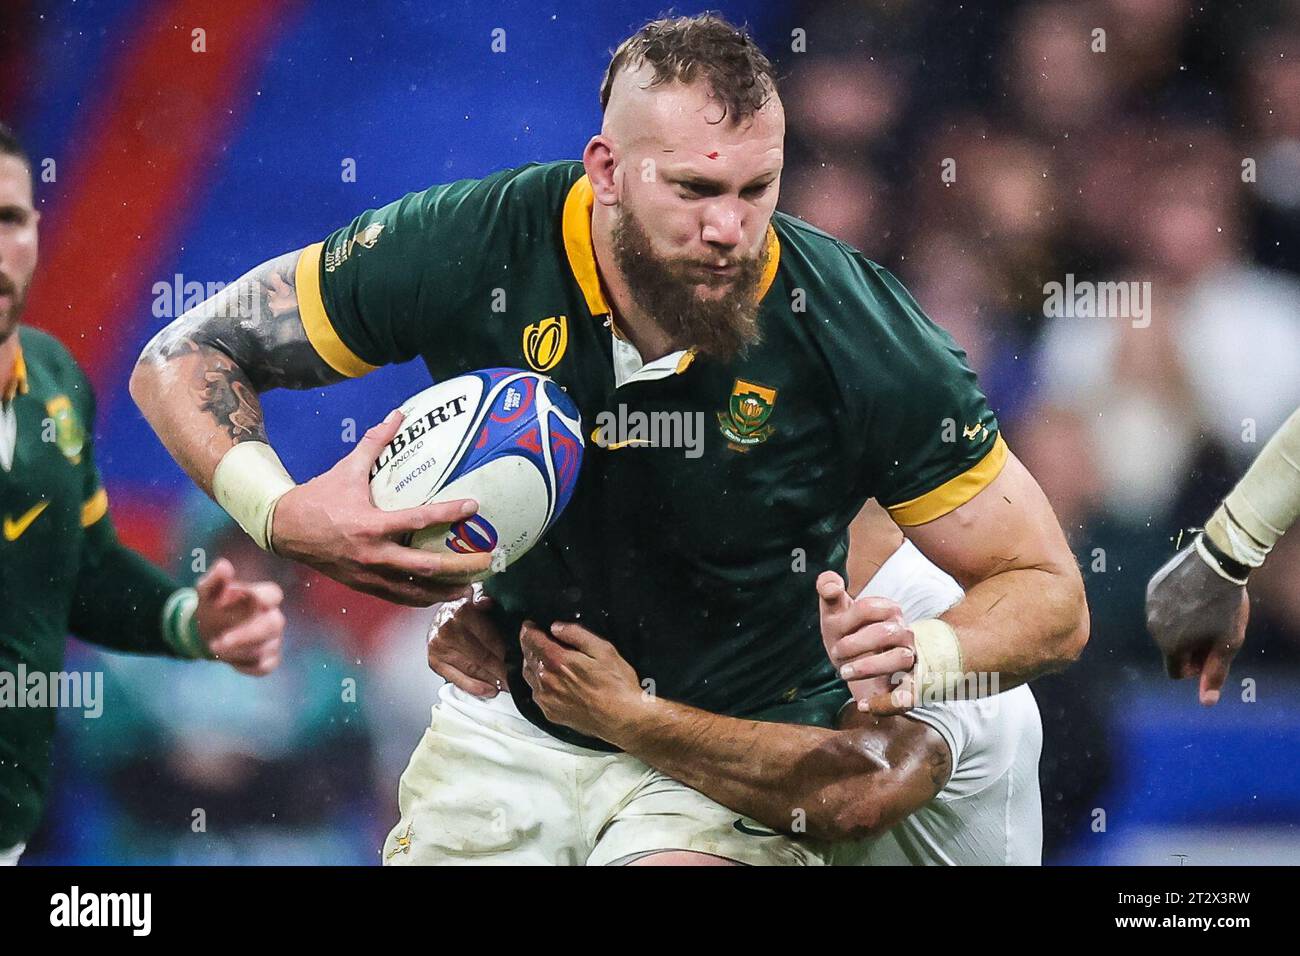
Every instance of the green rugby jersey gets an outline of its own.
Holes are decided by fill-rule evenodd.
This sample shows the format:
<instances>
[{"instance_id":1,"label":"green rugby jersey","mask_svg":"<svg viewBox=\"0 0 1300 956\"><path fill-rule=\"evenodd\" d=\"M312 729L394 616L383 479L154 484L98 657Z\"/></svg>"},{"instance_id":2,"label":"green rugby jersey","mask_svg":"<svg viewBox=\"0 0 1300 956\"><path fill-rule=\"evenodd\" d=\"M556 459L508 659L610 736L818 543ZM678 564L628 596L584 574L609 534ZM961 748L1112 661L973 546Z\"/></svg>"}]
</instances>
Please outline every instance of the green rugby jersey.
<instances>
[{"instance_id":1,"label":"green rugby jersey","mask_svg":"<svg viewBox=\"0 0 1300 956\"><path fill-rule=\"evenodd\" d=\"M179 585L118 542L108 512L108 502L93 458L92 437L95 403L88 380L62 345L46 334L21 325L15 374L2 410L16 422L14 456L7 470L0 459L0 661L0 850L27 840L39 822L47 784L57 708L30 693L42 676L62 671L67 633L119 650L190 656L172 648L164 637L163 610Z\"/></svg>"},{"instance_id":2,"label":"green rugby jersey","mask_svg":"<svg viewBox=\"0 0 1300 956\"><path fill-rule=\"evenodd\" d=\"M600 413L698 412L706 423L702 453L689 458L679 449L587 444L574 497L545 540L486 585L506 634L516 635L522 621L576 620L613 643L659 695L726 715L829 725L848 694L827 659L820 637L815 578L825 568L844 573L848 525L869 497L876 497L902 525L934 520L972 497L997 476L1007 455L994 418L962 353L947 334L928 320L895 278L852 248L793 217L777 213L768 234L769 262L761 287L761 343L728 364L681 352L640 367L626 362L631 345L616 340L591 241L592 188L577 161L526 166L428 189L361 216L302 254L295 279L305 327L319 355L339 372L356 377L380 365L421 357L435 381L495 365L535 369L554 378L577 403L588 434ZM546 721L521 677L518 644L510 640L510 688L528 719L564 740L604 749L604 745Z\"/></svg>"}]
</instances>

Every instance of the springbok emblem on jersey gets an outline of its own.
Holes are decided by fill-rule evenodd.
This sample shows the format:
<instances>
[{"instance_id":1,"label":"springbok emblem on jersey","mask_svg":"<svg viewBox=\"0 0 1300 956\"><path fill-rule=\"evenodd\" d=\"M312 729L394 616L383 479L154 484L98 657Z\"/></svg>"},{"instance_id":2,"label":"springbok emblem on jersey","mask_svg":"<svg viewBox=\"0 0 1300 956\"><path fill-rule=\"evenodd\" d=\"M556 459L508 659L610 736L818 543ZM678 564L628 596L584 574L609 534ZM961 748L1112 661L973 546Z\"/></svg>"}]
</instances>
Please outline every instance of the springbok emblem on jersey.
<instances>
[{"instance_id":1,"label":"springbok emblem on jersey","mask_svg":"<svg viewBox=\"0 0 1300 956\"><path fill-rule=\"evenodd\" d=\"M395 846L386 854L386 859L390 860L400 853L404 853L409 855L411 846L413 823L409 823L404 834L395 835Z\"/></svg>"},{"instance_id":2,"label":"springbok emblem on jersey","mask_svg":"<svg viewBox=\"0 0 1300 956\"><path fill-rule=\"evenodd\" d=\"M526 361L535 372L544 373L554 368L562 358L567 348L567 317L562 315L545 318L539 322L527 326L523 333L522 347Z\"/></svg>"},{"instance_id":3,"label":"springbok emblem on jersey","mask_svg":"<svg viewBox=\"0 0 1300 956\"><path fill-rule=\"evenodd\" d=\"M81 462L81 453L85 445L86 433L69 398L62 394L45 403L48 416L47 422L54 424L54 443L72 465Z\"/></svg>"},{"instance_id":4,"label":"springbok emblem on jersey","mask_svg":"<svg viewBox=\"0 0 1300 956\"><path fill-rule=\"evenodd\" d=\"M777 389L737 379L734 384L727 411L717 413L718 424L723 435L728 439L729 447L738 451L746 451L751 447L767 440L775 429L767 422L772 413L777 396Z\"/></svg>"}]
</instances>

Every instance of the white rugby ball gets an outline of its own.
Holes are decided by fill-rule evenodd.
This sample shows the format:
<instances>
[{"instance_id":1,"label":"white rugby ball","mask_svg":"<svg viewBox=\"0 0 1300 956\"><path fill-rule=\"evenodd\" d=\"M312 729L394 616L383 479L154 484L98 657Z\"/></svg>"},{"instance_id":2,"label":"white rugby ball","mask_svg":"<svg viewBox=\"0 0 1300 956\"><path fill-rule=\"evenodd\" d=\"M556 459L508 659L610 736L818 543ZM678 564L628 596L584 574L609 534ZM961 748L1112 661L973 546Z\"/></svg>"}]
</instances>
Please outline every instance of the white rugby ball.
<instances>
[{"instance_id":1,"label":"white rugby ball","mask_svg":"<svg viewBox=\"0 0 1300 956\"><path fill-rule=\"evenodd\" d=\"M474 578L478 581L510 565L538 542L567 505L576 483L584 447L580 414L570 397L549 377L520 369L499 368L477 371L441 382L413 396L399 407L404 414L403 426L372 466L370 481L372 502L382 510L400 510L428 503L470 498L478 501L479 511L468 519L422 530L411 537L410 545L440 553L494 552L493 569Z\"/></svg>"}]
</instances>

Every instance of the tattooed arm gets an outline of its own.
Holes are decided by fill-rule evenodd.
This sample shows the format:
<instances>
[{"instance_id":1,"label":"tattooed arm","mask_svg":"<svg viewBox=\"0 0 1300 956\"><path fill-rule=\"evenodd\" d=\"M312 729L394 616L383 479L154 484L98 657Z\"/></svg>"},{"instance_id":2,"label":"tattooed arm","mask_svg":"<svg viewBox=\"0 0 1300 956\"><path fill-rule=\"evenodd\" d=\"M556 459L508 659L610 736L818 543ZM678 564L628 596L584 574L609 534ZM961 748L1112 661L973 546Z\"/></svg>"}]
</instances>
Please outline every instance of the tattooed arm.
<instances>
[{"instance_id":1,"label":"tattooed arm","mask_svg":"<svg viewBox=\"0 0 1300 956\"><path fill-rule=\"evenodd\" d=\"M170 324L145 346L130 380L130 393L166 448L197 485L214 498L214 476L224 456L241 443L269 443L259 395L274 387L307 389L335 383L346 378L317 354L303 326L294 281L301 250L265 262ZM422 606L463 596L467 577L487 569L491 555L435 555L396 543L416 529L453 522L474 512L468 504L457 501L394 512L381 512L370 503L367 475L376 457L401 426L400 416L374 427L332 470L283 494L274 505L269 536L276 552L309 565L352 587L396 602Z\"/></svg>"},{"instance_id":2,"label":"tattooed arm","mask_svg":"<svg viewBox=\"0 0 1300 956\"><path fill-rule=\"evenodd\" d=\"M133 397L165 445L191 478L210 495L213 472L223 455L237 443L252 440L268 442L259 395L272 387L311 388L345 379L318 356L308 340L299 312L293 278L301 249L262 264L168 325L143 350L129 385Z\"/></svg>"}]
</instances>

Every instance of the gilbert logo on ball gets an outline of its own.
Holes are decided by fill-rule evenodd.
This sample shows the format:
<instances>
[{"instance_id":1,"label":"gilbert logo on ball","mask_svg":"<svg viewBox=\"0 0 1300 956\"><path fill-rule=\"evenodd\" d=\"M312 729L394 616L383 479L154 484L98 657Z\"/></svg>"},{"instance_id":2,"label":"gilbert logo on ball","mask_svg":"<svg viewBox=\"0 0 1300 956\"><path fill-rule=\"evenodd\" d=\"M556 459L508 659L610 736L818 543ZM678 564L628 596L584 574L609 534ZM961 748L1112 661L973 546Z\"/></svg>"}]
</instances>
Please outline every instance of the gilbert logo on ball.
<instances>
[{"instance_id":1,"label":"gilbert logo on ball","mask_svg":"<svg viewBox=\"0 0 1300 956\"><path fill-rule=\"evenodd\" d=\"M479 502L479 512L464 521L425 529L412 535L410 545L442 553L498 553L497 569L508 566L535 545L561 514L572 495L582 461L583 447L580 413L568 395L548 376L517 369L499 368L473 372L442 382L419 393L403 404L404 425L372 466L370 484L373 503L384 510L397 510L434 502L471 498Z\"/></svg>"}]
</instances>

